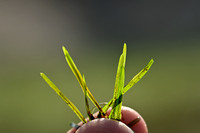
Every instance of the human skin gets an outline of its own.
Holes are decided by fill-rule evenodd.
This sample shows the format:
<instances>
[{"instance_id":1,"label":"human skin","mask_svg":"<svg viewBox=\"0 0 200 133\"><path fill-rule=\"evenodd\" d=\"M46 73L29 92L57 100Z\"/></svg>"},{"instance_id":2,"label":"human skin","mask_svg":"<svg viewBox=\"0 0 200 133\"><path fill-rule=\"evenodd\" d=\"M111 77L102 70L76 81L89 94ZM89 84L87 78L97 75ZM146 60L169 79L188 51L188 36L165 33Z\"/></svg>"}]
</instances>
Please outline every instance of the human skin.
<instances>
[{"instance_id":1,"label":"human skin","mask_svg":"<svg viewBox=\"0 0 200 133\"><path fill-rule=\"evenodd\" d=\"M98 118L84 124L81 121L78 125L81 127L77 129L74 128L70 129L67 133L103 133L101 132L106 133L114 132L121 133L133 133L134 130L134 133L148 133L148 130L146 124L144 120L139 113L132 109L128 107L123 106L121 111L122 115L122 117L121 121L112 120L104 118ZM140 118L138 122L136 122L136 124L130 126L130 121L131 122L134 120L138 119L136 118ZM106 114L109 115L111 110L112 109L109 109ZM98 112L94 114L94 117L97 117ZM129 123L129 126L126 125L128 125Z\"/></svg>"}]
</instances>

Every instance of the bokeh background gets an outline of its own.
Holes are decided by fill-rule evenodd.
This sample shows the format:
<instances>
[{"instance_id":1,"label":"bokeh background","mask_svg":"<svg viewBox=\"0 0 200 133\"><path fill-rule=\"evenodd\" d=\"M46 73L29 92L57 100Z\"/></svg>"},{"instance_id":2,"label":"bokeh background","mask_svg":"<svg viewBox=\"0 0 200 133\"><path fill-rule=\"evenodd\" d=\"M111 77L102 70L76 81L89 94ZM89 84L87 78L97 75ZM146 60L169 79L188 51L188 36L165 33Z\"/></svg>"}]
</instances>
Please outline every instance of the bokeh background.
<instances>
[{"instance_id":1,"label":"bokeh background","mask_svg":"<svg viewBox=\"0 0 200 133\"><path fill-rule=\"evenodd\" d=\"M80 110L86 117L84 99L81 89L73 74L67 65L61 49L63 45L67 48L81 72L85 74L88 86L98 102L104 102L112 99L116 71L119 57L121 53L124 41L128 48L126 70L126 83L146 65L152 57L155 61L151 69L143 79L139 82L124 96L123 105L131 107L140 112L147 122L150 133L199 133L200 106L200 86L199 81L200 69L200 7L199 9L200 1L169 0L159 1L140 1L136 0L128 1L81 1L83 2L65 1L12 1L0 0L0 132L3 133L43 133L64 133L70 128L69 122L79 122L79 120L71 110L42 79L38 73L42 72L46 73L49 77Z\"/></svg>"}]
</instances>

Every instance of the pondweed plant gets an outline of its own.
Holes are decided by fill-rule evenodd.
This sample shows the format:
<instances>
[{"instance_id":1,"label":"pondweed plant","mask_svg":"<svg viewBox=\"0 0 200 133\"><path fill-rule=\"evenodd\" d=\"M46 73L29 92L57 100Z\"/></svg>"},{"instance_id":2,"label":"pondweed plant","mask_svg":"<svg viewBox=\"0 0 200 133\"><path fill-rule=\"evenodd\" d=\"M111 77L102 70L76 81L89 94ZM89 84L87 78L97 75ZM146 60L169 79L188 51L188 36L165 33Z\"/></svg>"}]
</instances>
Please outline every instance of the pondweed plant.
<instances>
[{"instance_id":1,"label":"pondweed plant","mask_svg":"<svg viewBox=\"0 0 200 133\"><path fill-rule=\"evenodd\" d=\"M64 46L62 48L67 62L73 73L77 79L80 85L85 96L85 100L86 108L89 119L89 121L95 119L95 118L91 112L89 107L88 98L91 100L98 110L98 118L104 118L116 120L120 121L122 117L121 115L122 103L122 99L124 94L131 88L145 75L152 65L154 62L152 58L150 61L145 68L144 68L135 76L132 79L127 85L124 85L125 75L125 67L127 48L126 43L124 43L123 51L119 59L119 60L116 77L114 90L113 97L104 107L101 107L100 105L93 96L86 84L85 77L79 71L77 67L71 57L69 53ZM64 95L56 86L44 73L40 73L42 77L53 90L62 98L65 102L75 113L83 123L83 124L88 122L87 121L74 104L66 97ZM111 111L109 115L106 114L107 110L111 107ZM136 118L135 122L138 121ZM76 125L72 126L75 127Z\"/></svg>"}]
</instances>

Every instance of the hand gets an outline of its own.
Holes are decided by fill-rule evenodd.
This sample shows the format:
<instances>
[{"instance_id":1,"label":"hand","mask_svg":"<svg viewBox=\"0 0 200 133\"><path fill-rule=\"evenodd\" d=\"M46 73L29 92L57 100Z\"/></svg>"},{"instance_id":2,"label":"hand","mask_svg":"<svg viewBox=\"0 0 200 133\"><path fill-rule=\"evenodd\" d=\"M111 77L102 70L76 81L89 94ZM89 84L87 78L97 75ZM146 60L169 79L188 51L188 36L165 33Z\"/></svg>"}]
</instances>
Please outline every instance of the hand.
<instances>
[{"instance_id":1,"label":"hand","mask_svg":"<svg viewBox=\"0 0 200 133\"><path fill-rule=\"evenodd\" d=\"M146 124L144 120L140 115L139 113L138 113L134 110L128 107L124 107L123 105L122 110L122 117L121 121L112 120L104 118L96 119L93 120L85 124L81 123L77 124L82 127L77 129L73 128L66 133L70 133L107 133L113 132L122 133L133 133L134 130L134 133L148 133L148 130ZM111 110L110 108L107 112L108 116ZM97 116L98 112L94 114L95 118Z\"/></svg>"}]
</instances>

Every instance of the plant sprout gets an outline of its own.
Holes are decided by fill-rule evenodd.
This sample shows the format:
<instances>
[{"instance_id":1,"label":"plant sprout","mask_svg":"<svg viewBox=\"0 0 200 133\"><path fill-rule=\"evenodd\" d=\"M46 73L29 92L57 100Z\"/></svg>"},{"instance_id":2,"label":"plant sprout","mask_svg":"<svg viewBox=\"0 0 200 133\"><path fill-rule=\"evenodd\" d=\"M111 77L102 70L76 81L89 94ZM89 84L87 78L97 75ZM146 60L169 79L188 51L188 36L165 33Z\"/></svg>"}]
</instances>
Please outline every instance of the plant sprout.
<instances>
[{"instance_id":1,"label":"plant sprout","mask_svg":"<svg viewBox=\"0 0 200 133\"><path fill-rule=\"evenodd\" d=\"M85 96L85 101L87 114L89 118L89 121L95 119L89 108L88 98L89 98L99 111L98 118L106 117L104 118L106 118L120 121L122 116L121 117L122 99L124 94L131 88L145 75L152 65L154 61L151 59L147 66L140 71L137 75L133 77L129 83L125 86L124 84L125 76L125 70L126 54L127 48L126 43L124 43L123 50L119 60L117 71L114 90L113 97L104 107L101 107L88 88L86 84L86 81L84 75L82 76L71 57L69 53L64 46L62 48L67 62L73 73L77 79L80 85ZM44 73L40 73L40 74L45 81L64 101L75 113L83 123L87 123L87 121L80 112L74 104L66 97L64 95L56 86ZM108 117L106 114L107 110L111 107L112 108L110 113ZM74 128L76 125L72 123ZM136 119L135 122L136 122L140 119Z\"/></svg>"}]
</instances>

